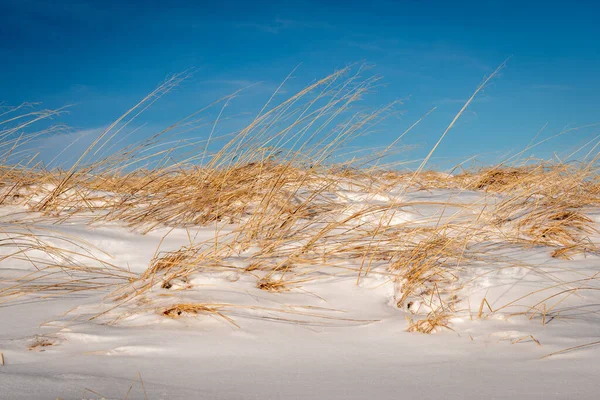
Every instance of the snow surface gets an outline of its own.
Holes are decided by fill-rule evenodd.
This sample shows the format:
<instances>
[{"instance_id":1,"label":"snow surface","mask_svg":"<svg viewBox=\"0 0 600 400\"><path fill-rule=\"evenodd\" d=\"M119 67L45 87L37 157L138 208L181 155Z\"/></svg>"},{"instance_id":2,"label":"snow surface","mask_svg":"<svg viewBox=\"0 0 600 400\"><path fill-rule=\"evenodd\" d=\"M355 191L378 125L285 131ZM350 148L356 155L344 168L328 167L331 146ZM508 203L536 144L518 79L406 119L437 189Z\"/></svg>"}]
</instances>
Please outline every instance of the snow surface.
<instances>
[{"instance_id":1,"label":"snow surface","mask_svg":"<svg viewBox=\"0 0 600 400\"><path fill-rule=\"evenodd\" d=\"M521 303L531 304L565 288L553 288L549 277L572 282L588 278L600 271L600 261L596 255L578 255L572 260L553 259L547 247L506 246L485 250L499 255L499 265L475 262L469 265L469 275L476 278L466 288L471 311L451 320L451 329L429 335L406 332L408 312L395 307L396 284L382 275L367 275L357 286L355 272L312 280L288 292L274 293L258 290L254 277L231 270L195 274L188 282L178 282L182 301L243 305L254 308L230 307L225 312L238 327L214 314L172 320L138 304L121 310L117 323L112 323L108 291L78 292L67 295L24 296L0 303L0 350L5 362L0 367L0 399L195 399L596 399L600 390L600 345L542 358L556 351L600 340L600 290L579 290L559 303L555 318L543 325L540 319L512 315L518 308L490 314L486 306L482 318L477 318L480 303L485 296L493 310L533 291L541 290ZM24 211L19 205L0 207L0 222L18 221L24 231L57 233L86 242L94 256L137 274L146 270L158 249L165 252L189 244L189 230L162 228L143 235L116 223L91 226L83 215L59 224ZM454 214L461 204L477 204L472 213L483 207L480 193L437 190L409 193L402 201L456 203L456 207L444 207L443 213ZM393 201L394 194L366 196L348 190L339 193L339 201L347 204L346 215L366 207ZM389 223L393 225L440 215L440 210L430 205L412 206L397 212ZM9 259L0 262L0 285L7 286L33 266L25 260ZM197 241L215 236L212 227L194 229ZM63 248L76 245L51 237L46 240ZM230 262L244 267L244 256ZM104 310L104 319L88 319ZM594 279L585 286L600 289ZM29 350L33 343L50 344Z\"/></svg>"}]
</instances>

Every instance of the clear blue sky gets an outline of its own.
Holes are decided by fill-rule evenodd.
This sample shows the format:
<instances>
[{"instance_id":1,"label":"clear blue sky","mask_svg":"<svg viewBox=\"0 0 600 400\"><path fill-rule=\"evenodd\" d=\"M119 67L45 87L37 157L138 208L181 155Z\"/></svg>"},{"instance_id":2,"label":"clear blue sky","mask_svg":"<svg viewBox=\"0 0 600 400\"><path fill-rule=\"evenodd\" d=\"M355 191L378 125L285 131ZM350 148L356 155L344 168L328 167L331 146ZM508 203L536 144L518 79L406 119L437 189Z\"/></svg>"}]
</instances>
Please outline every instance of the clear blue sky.
<instances>
[{"instance_id":1,"label":"clear blue sky","mask_svg":"<svg viewBox=\"0 0 600 400\"><path fill-rule=\"evenodd\" d=\"M482 79L506 58L511 57L504 71L489 85L440 146L433 164L448 165L476 154L482 162L495 162L507 152L524 148L546 122L548 126L541 137L550 136L566 127L600 123L600 6L592 2L480 1L472 2L422 1L220 1L216 2L140 1L0 0L0 101L13 106L23 101L40 102L47 108L76 104L61 120L76 130L94 130L106 126L169 75L194 67L194 76L149 111L146 129L165 125L227 93L256 82L262 82L237 99L236 108L256 112L260 99L266 99L291 70L301 63L289 87L290 92L349 63L364 61L375 64L374 73L382 75L386 84L364 100L366 106L382 105L396 99L407 99L400 108L404 115L386 121L375 138L358 140L357 145L387 144L434 105L439 108L404 140L420 147L402 156L408 158L423 157ZM554 150L562 152L594 137L600 129L592 127L561 136L533 153L547 158Z\"/></svg>"}]
</instances>

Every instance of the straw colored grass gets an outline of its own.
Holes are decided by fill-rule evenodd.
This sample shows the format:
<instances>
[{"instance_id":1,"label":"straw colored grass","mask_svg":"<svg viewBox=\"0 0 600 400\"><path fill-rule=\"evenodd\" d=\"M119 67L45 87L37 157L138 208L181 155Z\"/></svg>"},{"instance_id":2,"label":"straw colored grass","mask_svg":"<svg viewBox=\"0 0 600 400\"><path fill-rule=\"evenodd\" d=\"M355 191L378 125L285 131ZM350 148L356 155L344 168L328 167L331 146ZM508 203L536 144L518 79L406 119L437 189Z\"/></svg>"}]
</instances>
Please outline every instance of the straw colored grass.
<instances>
[{"instance_id":1,"label":"straw colored grass","mask_svg":"<svg viewBox=\"0 0 600 400\"><path fill-rule=\"evenodd\" d=\"M449 320L450 314L442 312L431 311L425 318L414 321L411 318L407 317L408 326L407 331L410 332L417 332L426 334L430 334L440 332L444 329L451 329Z\"/></svg>"},{"instance_id":2,"label":"straw colored grass","mask_svg":"<svg viewBox=\"0 0 600 400\"><path fill-rule=\"evenodd\" d=\"M480 244L544 246L554 258L570 258L580 253L598 252L591 237L598 232L588 213L600 204L600 186L594 160L579 164L549 163L502 164L494 167L448 174L424 169L438 145L491 75L476 91L446 129L431 152L414 171L402 171L381 163L404 133L382 152L370 151L350 158L345 148L354 138L369 133L394 111L395 103L367 112L354 110L355 104L377 84L379 78L366 76L363 67L349 67L329 75L282 101L270 100L245 127L235 132L218 136L214 134L221 112L211 120L209 137L194 142L170 140L203 112L217 106L224 108L233 97L225 97L150 137L104 156L121 132L151 104L182 81L181 75L168 80L103 131L67 170L52 168L18 156L21 145L15 134L33 122L56 115L50 112L26 113L21 123L0 122L0 137L12 138L3 147L5 159L0 164L0 206L20 206L34 222L44 219L57 225L77 216L99 225L114 220L144 234L160 228L214 228L214 237L201 243L190 238L190 243L176 251L157 253L144 273L138 276L101 260L85 250L88 245L72 238L76 251L45 244L40 232L16 233L17 222L10 220L0 232L9 238L0 240L0 245L13 249L1 260L27 259L37 270L0 289L0 296L12 297L26 293L69 293L82 290L113 290L108 298L117 308L145 298L152 308L156 290L170 290L177 279L188 283L190 277L208 271L232 271L254 277L258 289L275 293L285 292L325 278L355 276L358 284L365 276L378 275L396 284L395 302L398 308L419 319L409 322L409 331L430 333L449 327L463 286L462 276L472 262L498 261L475 249ZM206 313L235 324L225 313L235 305L180 302L166 308L156 302L156 313L171 318ZM481 193L481 204L411 201L407 195L435 188L452 189L458 196L464 191ZM415 217L406 221L393 219L423 205L442 210L432 217ZM33 141L46 131L31 133L26 139ZM237 267L232 258L244 258L245 265ZM184 285L181 290L197 290L191 285ZM61 275L59 280L47 282L47 278Z\"/></svg>"},{"instance_id":3,"label":"straw colored grass","mask_svg":"<svg viewBox=\"0 0 600 400\"><path fill-rule=\"evenodd\" d=\"M199 314L214 315L219 317L237 327L239 326L234 323L232 319L228 317L221 312L222 309L227 307L227 305L217 304L184 303L178 303L161 310L161 314L170 318L177 318L185 316L194 316Z\"/></svg>"}]
</instances>

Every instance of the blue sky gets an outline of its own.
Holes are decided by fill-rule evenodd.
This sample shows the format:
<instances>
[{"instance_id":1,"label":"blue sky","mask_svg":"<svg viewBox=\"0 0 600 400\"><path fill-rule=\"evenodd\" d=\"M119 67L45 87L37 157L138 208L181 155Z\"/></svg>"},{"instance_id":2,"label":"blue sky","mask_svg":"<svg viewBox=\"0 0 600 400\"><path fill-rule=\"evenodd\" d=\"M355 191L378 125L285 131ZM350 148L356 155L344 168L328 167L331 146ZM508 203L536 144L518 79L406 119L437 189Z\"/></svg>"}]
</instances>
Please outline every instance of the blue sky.
<instances>
[{"instance_id":1,"label":"blue sky","mask_svg":"<svg viewBox=\"0 0 600 400\"><path fill-rule=\"evenodd\" d=\"M399 109L403 115L385 121L375 136L355 142L356 146L386 145L435 105L437 109L406 137L405 143L419 147L398 157L409 159L424 157L481 80L510 56L507 66L482 93L436 151L433 165L447 166L475 155L483 163L498 162L506 153L523 149L544 125L548 125L540 137L548 137L569 127L600 123L600 44L599 6L591 2L535 2L486 1L468 2L425 1L240 1L198 2L130 1L58 1L0 0L0 101L12 106L25 101L38 102L50 109L72 104L69 113L59 119L75 130L94 132L109 124L171 74L193 69L193 76L158 103L144 116L142 131L156 130L235 90L257 83L235 100L231 112L243 121L236 111L256 112L277 86L296 66L300 65L286 88L287 94L352 62L368 62L386 84L363 100L364 107L376 107L398 99L405 99ZM563 152L595 137L598 127L577 130L548 142L533 152L534 156L549 157L553 151ZM56 137L46 145L59 146ZM198 137L209 133L198 130Z\"/></svg>"}]
</instances>

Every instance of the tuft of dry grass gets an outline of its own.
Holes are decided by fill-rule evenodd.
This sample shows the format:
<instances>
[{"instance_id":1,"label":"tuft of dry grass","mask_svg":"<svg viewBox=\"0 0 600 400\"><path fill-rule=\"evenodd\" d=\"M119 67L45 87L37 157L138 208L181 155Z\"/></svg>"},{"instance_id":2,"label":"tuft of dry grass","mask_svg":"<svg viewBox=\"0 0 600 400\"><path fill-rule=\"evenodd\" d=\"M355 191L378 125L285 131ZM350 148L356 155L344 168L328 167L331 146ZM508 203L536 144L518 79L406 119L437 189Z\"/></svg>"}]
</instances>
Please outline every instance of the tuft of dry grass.
<instances>
[{"instance_id":1,"label":"tuft of dry grass","mask_svg":"<svg viewBox=\"0 0 600 400\"><path fill-rule=\"evenodd\" d=\"M448 313L442 312L432 311L423 318L415 321L408 317L406 317L408 324L407 332L417 332L426 334L430 334L439 332L446 328L451 330L449 319L452 316Z\"/></svg>"},{"instance_id":2,"label":"tuft of dry grass","mask_svg":"<svg viewBox=\"0 0 600 400\"><path fill-rule=\"evenodd\" d=\"M30 351L45 351L45 348L53 346L57 344L57 342L56 341L46 337L37 335L39 336L35 336L28 347Z\"/></svg>"},{"instance_id":3,"label":"tuft of dry grass","mask_svg":"<svg viewBox=\"0 0 600 400\"><path fill-rule=\"evenodd\" d=\"M257 288L263 290L271 292L278 292L289 291L290 289L287 282L282 279L273 279L268 276L259 280L256 285Z\"/></svg>"},{"instance_id":4,"label":"tuft of dry grass","mask_svg":"<svg viewBox=\"0 0 600 400\"><path fill-rule=\"evenodd\" d=\"M592 220L580 211L569 209L555 209L545 208L531 212L525 217L521 219L517 225L517 229L525 229L528 237L530 237L534 244L541 243L553 245L560 245L574 249L576 245L580 242L585 234L595 233L596 231Z\"/></svg>"},{"instance_id":5,"label":"tuft of dry grass","mask_svg":"<svg viewBox=\"0 0 600 400\"><path fill-rule=\"evenodd\" d=\"M524 177L527 177L529 172L525 169L521 168L490 168L492 169L485 170L477 174L473 179L473 181L469 186L477 190L482 190L494 192L507 192L512 188L521 184Z\"/></svg>"},{"instance_id":6,"label":"tuft of dry grass","mask_svg":"<svg viewBox=\"0 0 600 400\"><path fill-rule=\"evenodd\" d=\"M219 311L221 309L225 306L217 304L209 305L210 304L191 303L178 303L161 310L161 314L168 317L173 318L177 318L182 316L191 315L195 315L203 313L210 314L214 314L221 315Z\"/></svg>"},{"instance_id":7,"label":"tuft of dry grass","mask_svg":"<svg viewBox=\"0 0 600 400\"><path fill-rule=\"evenodd\" d=\"M456 300L455 295L457 289L453 286L458 280L458 275L462 267L462 263L468 261L469 255L465 250L470 237L451 237L435 229L433 233L410 245L395 254L389 269L397 274L395 280L400 283L399 296L396 300L397 306L402 309L407 309L416 314L423 305L428 309L434 309L438 306L445 306L451 308ZM408 301L415 298L419 299L417 307L414 300Z\"/></svg>"},{"instance_id":8,"label":"tuft of dry grass","mask_svg":"<svg viewBox=\"0 0 600 400\"><path fill-rule=\"evenodd\" d=\"M570 260L577 254L594 254L598 255L600 250L593 243L589 242L584 242L576 244L560 247L553 251L551 254L552 257L561 259Z\"/></svg>"}]
</instances>

